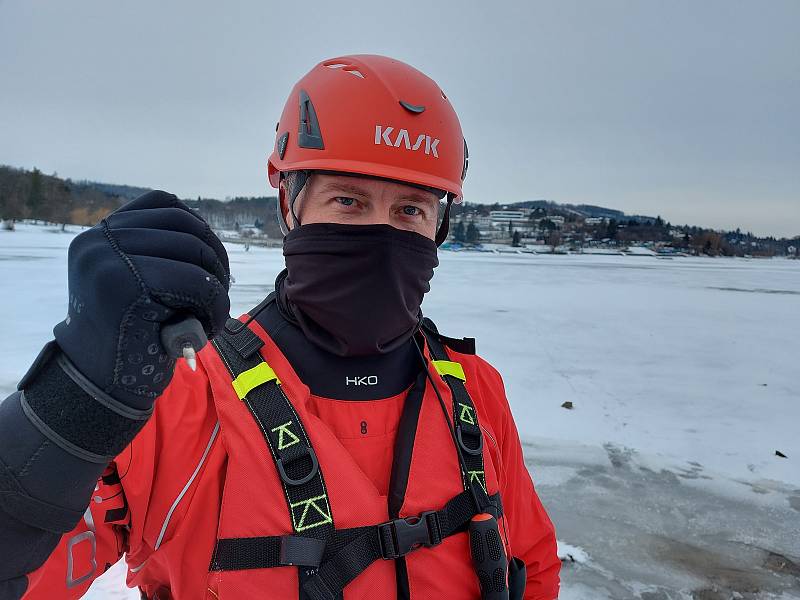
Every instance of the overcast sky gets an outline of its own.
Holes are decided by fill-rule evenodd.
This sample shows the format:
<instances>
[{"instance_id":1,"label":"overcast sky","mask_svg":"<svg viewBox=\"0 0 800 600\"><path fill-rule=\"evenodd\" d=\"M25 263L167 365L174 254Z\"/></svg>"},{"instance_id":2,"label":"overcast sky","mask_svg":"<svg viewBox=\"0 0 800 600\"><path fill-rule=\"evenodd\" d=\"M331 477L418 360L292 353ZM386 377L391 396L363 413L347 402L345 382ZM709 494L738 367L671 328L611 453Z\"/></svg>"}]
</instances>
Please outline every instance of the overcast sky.
<instances>
[{"instance_id":1,"label":"overcast sky","mask_svg":"<svg viewBox=\"0 0 800 600\"><path fill-rule=\"evenodd\" d=\"M544 198L560 202L596 204L684 223L789 236L800 235L800 1L592 1L363 1L315 2L140 0L135 2L0 0L0 162L69 177L162 188L184 197L273 194L266 180L265 162L274 142L274 127L292 84L319 61L347 53L378 53L405 60L438 81L458 111L470 149L470 169L465 188L465 200L500 203Z\"/></svg>"}]
</instances>

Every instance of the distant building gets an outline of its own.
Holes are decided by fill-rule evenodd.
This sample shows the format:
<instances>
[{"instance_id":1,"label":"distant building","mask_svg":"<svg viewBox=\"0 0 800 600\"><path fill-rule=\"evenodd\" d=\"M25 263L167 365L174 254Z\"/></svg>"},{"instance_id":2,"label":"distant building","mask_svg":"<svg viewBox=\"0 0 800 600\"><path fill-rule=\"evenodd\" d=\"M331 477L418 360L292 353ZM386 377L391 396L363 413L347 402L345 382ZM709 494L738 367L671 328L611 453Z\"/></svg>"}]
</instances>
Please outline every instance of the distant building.
<instances>
[{"instance_id":1,"label":"distant building","mask_svg":"<svg viewBox=\"0 0 800 600\"><path fill-rule=\"evenodd\" d=\"M588 217L584 219L584 224L587 225L600 225L605 223L606 219L603 217Z\"/></svg>"},{"instance_id":2,"label":"distant building","mask_svg":"<svg viewBox=\"0 0 800 600\"><path fill-rule=\"evenodd\" d=\"M489 218L493 226L507 226L510 220L512 227L516 225L521 227L522 226L528 225L528 215L529 211L519 210L492 210L490 213Z\"/></svg>"},{"instance_id":3,"label":"distant building","mask_svg":"<svg viewBox=\"0 0 800 600\"><path fill-rule=\"evenodd\" d=\"M488 229L492 227L492 219L488 216L484 216L477 215L469 217L469 221L473 222L479 228L484 229ZM465 221L465 225L468 223Z\"/></svg>"},{"instance_id":4,"label":"distant building","mask_svg":"<svg viewBox=\"0 0 800 600\"><path fill-rule=\"evenodd\" d=\"M565 219L563 216L553 215L535 219L535 224L540 225L544 221L549 221L556 225L559 229L565 223Z\"/></svg>"}]
</instances>

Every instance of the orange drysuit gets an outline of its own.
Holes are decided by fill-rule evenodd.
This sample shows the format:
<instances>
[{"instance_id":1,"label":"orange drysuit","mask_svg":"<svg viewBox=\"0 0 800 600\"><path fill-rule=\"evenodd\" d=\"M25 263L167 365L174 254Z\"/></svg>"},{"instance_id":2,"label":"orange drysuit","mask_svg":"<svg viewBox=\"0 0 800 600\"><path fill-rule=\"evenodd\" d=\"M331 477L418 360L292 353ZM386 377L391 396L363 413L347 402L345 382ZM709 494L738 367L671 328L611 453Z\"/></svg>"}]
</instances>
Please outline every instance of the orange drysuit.
<instances>
[{"instance_id":1,"label":"orange drysuit","mask_svg":"<svg viewBox=\"0 0 800 600\"><path fill-rule=\"evenodd\" d=\"M230 376L212 343L200 351L196 373L179 360L173 380L156 403L154 414L128 447L109 465L98 484L84 518L72 532L64 535L51 557L30 575L25 599L79 598L95 579L124 554L128 565L127 585L139 587L147 598L209 599L298 597L297 568L289 566L241 571L211 571L209 567L216 540L225 537L291 534L292 526L279 478L260 431L233 390ZM372 401L341 401L312 395L267 333L254 321L248 326L265 342L260 354L273 370L307 432L319 459L336 527L370 526L387 520L386 500L394 443L405 394ZM485 442L483 452L487 493L501 493L503 515L499 522L508 555L520 558L527 566L526 599L552 600L558 596L560 562L557 556L554 528L538 498L523 459L520 442L499 373L482 358L447 350L452 360L461 364ZM450 389L436 376L425 386L402 517L440 508L462 490L459 466L443 414L432 387L435 383L447 406L452 406ZM406 555L410 598L480 598L478 581L472 565L467 534L462 531L432 548L422 547ZM395 561L377 560L344 589L344 599L395 598Z\"/></svg>"}]
</instances>

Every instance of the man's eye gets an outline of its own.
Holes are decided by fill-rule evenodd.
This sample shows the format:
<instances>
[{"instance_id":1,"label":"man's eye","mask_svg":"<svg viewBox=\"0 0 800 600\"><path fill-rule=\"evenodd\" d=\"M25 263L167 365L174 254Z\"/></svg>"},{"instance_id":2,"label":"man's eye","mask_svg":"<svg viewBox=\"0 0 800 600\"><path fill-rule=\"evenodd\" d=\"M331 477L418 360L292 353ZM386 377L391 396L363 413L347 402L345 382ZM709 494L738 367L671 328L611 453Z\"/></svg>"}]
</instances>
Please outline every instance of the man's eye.
<instances>
[{"instance_id":1,"label":"man's eye","mask_svg":"<svg viewBox=\"0 0 800 600\"><path fill-rule=\"evenodd\" d=\"M403 207L403 210L404 214L411 216L415 216L421 214L421 211L418 206L408 205Z\"/></svg>"},{"instance_id":2,"label":"man's eye","mask_svg":"<svg viewBox=\"0 0 800 600\"><path fill-rule=\"evenodd\" d=\"M345 206L350 206L355 203L355 199L347 197L336 197L336 201Z\"/></svg>"}]
</instances>

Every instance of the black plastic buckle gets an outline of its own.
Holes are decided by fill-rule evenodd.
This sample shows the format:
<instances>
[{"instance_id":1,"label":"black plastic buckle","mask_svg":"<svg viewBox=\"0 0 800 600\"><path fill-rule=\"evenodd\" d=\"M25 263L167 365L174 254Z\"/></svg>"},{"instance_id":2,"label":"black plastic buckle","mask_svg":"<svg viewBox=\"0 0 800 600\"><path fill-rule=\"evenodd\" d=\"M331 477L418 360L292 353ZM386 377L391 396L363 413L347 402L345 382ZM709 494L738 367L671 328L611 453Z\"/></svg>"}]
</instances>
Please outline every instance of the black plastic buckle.
<instances>
[{"instance_id":1,"label":"black plastic buckle","mask_svg":"<svg viewBox=\"0 0 800 600\"><path fill-rule=\"evenodd\" d=\"M319 468L317 458L312 447L305 447L305 452L289 457L276 459L276 463L281 479L288 485L297 486L305 484L313 478L318 472ZM286 466L300 459L306 457L310 458L311 463L311 467L308 473L300 479L293 479L289 477L286 471Z\"/></svg>"},{"instance_id":2,"label":"black plastic buckle","mask_svg":"<svg viewBox=\"0 0 800 600\"><path fill-rule=\"evenodd\" d=\"M382 559L387 560L392 560L405 555L412 551L421 547L432 547L441 543L442 539L437 511L425 511L418 516L397 519L378 525Z\"/></svg>"}]
</instances>

